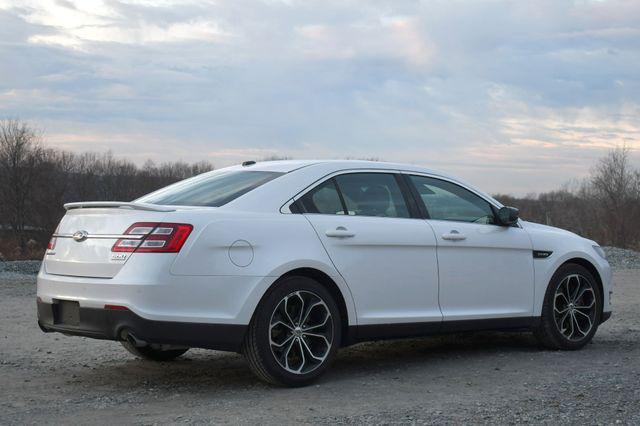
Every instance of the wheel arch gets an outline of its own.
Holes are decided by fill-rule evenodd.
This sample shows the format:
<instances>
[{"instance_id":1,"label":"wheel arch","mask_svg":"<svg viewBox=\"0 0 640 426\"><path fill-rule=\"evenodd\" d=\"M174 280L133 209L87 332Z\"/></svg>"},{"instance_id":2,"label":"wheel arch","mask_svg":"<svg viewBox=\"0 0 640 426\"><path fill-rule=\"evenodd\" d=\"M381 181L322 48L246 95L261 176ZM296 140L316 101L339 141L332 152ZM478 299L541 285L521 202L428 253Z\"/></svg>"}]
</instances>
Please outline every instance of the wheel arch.
<instances>
[{"instance_id":1,"label":"wheel arch","mask_svg":"<svg viewBox=\"0 0 640 426\"><path fill-rule=\"evenodd\" d=\"M295 276L307 277L316 281L326 288L334 298L338 306L340 313L341 319L342 337L341 346L344 346L349 340L349 322L350 318L346 300L340 288L333 278L324 272L318 269L310 267L300 267L288 271L275 280L263 295L254 312L254 315L260 305L264 299L273 289L277 287L278 283L285 278Z\"/></svg>"}]
</instances>

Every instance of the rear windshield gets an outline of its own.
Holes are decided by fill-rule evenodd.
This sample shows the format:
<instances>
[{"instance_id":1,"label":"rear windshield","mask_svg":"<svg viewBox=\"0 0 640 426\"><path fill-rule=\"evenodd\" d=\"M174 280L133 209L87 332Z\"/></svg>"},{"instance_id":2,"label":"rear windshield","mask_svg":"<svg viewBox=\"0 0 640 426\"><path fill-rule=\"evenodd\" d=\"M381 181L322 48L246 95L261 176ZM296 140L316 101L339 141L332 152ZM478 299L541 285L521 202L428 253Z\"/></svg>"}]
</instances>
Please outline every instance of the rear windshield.
<instances>
[{"instance_id":1,"label":"rear windshield","mask_svg":"<svg viewBox=\"0 0 640 426\"><path fill-rule=\"evenodd\" d=\"M219 207L285 173L262 171L230 171L208 173L185 180L142 197L135 201L163 205L200 206Z\"/></svg>"}]
</instances>

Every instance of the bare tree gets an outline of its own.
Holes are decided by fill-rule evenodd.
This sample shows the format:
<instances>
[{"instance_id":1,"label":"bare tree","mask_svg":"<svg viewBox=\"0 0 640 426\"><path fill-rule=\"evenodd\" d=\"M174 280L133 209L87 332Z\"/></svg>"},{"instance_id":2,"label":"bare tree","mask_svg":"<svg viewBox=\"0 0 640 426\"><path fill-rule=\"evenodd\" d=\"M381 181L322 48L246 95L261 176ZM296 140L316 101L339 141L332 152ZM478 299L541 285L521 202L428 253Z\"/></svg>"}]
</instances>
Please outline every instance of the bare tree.
<instances>
[{"instance_id":1,"label":"bare tree","mask_svg":"<svg viewBox=\"0 0 640 426\"><path fill-rule=\"evenodd\" d=\"M605 229L612 244L621 247L628 247L640 234L638 230L638 219L640 215L640 174L637 170L633 170L630 163L630 148L623 146L610 151L606 157L602 158L594 169L591 181L591 191L601 210L601 225Z\"/></svg>"},{"instance_id":2,"label":"bare tree","mask_svg":"<svg viewBox=\"0 0 640 426\"><path fill-rule=\"evenodd\" d=\"M60 219L60 208L66 201L66 196L70 191L72 183L70 177L75 167L76 155L70 152L51 149L45 149L43 153L43 160L40 165L40 169L34 181L31 206L31 218L32 224L43 230L43 233L48 234L54 230Z\"/></svg>"},{"instance_id":3,"label":"bare tree","mask_svg":"<svg viewBox=\"0 0 640 426\"><path fill-rule=\"evenodd\" d=\"M40 166L43 160L44 151L41 146L39 133L26 123L18 120L1 120L0 125L0 193L2 214L0 222L6 222L11 228L19 242L20 254L25 254L27 247L27 240L25 230L31 216L30 212L34 183L40 171Z\"/></svg>"},{"instance_id":4,"label":"bare tree","mask_svg":"<svg viewBox=\"0 0 640 426\"><path fill-rule=\"evenodd\" d=\"M382 160L378 157L373 156L369 157L363 156L365 157L360 157L348 156L344 158L347 160L356 160L365 161L380 162L385 160Z\"/></svg>"},{"instance_id":5,"label":"bare tree","mask_svg":"<svg viewBox=\"0 0 640 426\"><path fill-rule=\"evenodd\" d=\"M597 163L588 179L566 185L560 190L520 198L516 198L505 195L497 195L496 198L507 204L520 208L522 217L529 220L567 229L604 244L627 248L640 248L640 180L640 171L633 169L630 162L630 148L620 147L612 150Z\"/></svg>"},{"instance_id":6,"label":"bare tree","mask_svg":"<svg viewBox=\"0 0 640 426\"><path fill-rule=\"evenodd\" d=\"M273 154L275 155L271 155L261 158L263 159L259 161L265 161L263 162L270 161L291 160L294 158L284 155Z\"/></svg>"}]
</instances>

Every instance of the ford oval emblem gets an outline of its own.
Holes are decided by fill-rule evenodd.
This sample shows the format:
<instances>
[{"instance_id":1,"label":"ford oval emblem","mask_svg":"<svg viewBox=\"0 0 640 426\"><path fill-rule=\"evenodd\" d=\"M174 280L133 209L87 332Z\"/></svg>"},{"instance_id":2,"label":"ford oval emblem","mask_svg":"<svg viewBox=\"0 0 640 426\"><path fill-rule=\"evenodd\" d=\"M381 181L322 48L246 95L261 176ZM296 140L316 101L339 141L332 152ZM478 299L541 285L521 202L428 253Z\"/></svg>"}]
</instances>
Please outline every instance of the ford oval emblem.
<instances>
[{"instance_id":1,"label":"ford oval emblem","mask_svg":"<svg viewBox=\"0 0 640 426\"><path fill-rule=\"evenodd\" d=\"M84 230L80 230L80 231L75 232L72 237L76 242L81 242L87 239L89 234L88 233L88 232Z\"/></svg>"}]
</instances>

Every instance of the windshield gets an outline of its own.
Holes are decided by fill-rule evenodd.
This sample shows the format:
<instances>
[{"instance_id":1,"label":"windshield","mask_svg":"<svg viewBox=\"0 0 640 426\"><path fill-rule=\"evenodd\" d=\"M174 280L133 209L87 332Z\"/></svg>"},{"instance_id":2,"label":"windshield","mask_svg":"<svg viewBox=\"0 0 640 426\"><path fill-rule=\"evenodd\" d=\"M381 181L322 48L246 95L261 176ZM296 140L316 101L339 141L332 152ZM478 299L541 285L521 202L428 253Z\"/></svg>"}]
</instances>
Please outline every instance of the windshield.
<instances>
[{"instance_id":1,"label":"windshield","mask_svg":"<svg viewBox=\"0 0 640 426\"><path fill-rule=\"evenodd\" d=\"M208 173L188 179L139 198L138 202L167 205L219 207L285 173L261 171L246 171L233 171Z\"/></svg>"}]
</instances>

